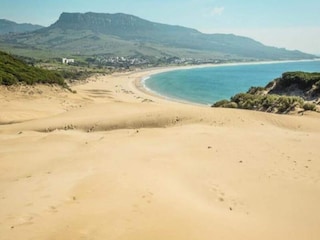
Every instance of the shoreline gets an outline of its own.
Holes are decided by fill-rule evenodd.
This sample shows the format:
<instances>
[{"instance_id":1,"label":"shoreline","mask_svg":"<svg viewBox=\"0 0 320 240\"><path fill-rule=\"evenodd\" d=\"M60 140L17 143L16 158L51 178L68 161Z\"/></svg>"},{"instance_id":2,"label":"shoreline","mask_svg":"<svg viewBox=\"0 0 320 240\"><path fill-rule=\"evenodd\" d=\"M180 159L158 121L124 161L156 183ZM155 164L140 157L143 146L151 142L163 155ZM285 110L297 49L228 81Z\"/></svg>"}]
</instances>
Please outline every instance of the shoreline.
<instances>
[{"instance_id":1,"label":"shoreline","mask_svg":"<svg viewBox=\"0 0 320 240\"><path fill-rule=\"evenodd\" d=\"M153 76L161 73L165 73L173 71L187 70L191 69L206 68L225 67L232 66L258 65L277 64L285 63L304 62L315 62L320 61L320 58L316 58L318 59L296 60L263 61L255 62L242 62L234 63L212 64L206 64L187 66L183 66L161 67L158 69L147 69L141 71L146 73L144 76L139 78L134 81L134 85L141 91L152 96L160 98L166 100L185 104L189 104L197 106L210 107L214 102L211 104L203 104L190 101L183 99L176 98L167 96L157 92L151 89L146 86L145 81Z\"/></svg>"},{"instance_id":2,"label":"shoreline","mask_svg":"<svg viewBox=\"0 0 320 240\"><path fill-rule=\"evenodd\" d=\"M191 105L195 106L204 107L208 107L211 105L202 104L189 101L181 99L173 98L163 95L149 88L145 85L144 81L153 76L162 73L169 72L179 70L186 70L190 69L206 67L208 65L202 65L202 67L197 66L179 67L166 67L159 69L157 69L145 70L145 74L141 77L141 76L135 78L133 82L134 87L139 91L143 92L143 93L156 98L172 102Z\"/></svg>"}]
</instances>

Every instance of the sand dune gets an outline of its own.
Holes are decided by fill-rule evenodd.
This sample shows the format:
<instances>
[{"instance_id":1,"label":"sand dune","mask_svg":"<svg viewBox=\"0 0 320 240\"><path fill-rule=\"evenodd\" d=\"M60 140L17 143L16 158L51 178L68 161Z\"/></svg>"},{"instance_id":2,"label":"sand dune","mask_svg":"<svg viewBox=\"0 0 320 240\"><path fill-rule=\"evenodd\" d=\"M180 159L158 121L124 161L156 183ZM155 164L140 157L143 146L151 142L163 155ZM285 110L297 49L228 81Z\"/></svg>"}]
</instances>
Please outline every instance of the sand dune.
<instances>
[{"instance_id":1,"label":"sand dune","mask_svg":"<svg viewBox=\"0 0 320 240\"><path fill-rule=\"evenodd\" d=\"M74 87L78 94L73 94L57 88L40 87L9 90L2 88L0 98L0 239L115 239L119 240L162 239L186 240L191 239L300 239L319 239L320 206L320 154L319 150L320 134L319 114L306 112L303 116L278 115L239 110L219 109L173 102L148 94L135 85L137 80L154 72L140 72L94 77L83 84Z\"/></svg>"}]
</instances>

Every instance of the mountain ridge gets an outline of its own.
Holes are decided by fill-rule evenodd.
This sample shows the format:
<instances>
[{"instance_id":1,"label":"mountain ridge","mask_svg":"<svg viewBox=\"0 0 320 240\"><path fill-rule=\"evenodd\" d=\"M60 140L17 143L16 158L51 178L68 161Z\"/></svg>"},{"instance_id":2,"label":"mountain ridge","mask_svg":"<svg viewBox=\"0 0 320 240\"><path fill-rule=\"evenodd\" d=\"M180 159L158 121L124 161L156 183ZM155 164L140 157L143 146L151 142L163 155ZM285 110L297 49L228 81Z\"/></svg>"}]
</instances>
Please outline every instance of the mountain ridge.
<instances>
[{"instance_id":1,"label":"mountain ridge","mask_svg":"<svg viewBox=\"0 0 320 240\"><path fill-rule=\"evenodd\" d=\"M16 23L16 22L5 19L0 19L0 34L17 33L29 32L34 31L45 27L42 26L28 23Z\"/></svg>"},{"instance_id":2,"label":"mountain ridge","mask_svg":"<svg viewBox=\"0 0 320 240\"><path fill-rule=\"evenodd\" d=\"M9 43L42 49L47 49L59 51L68 51L73 54L78 53L85 55L104 54L124 56L133 56L137 55L146 56L168 56L222 59L268 60L308 59L316 57L315 56L297 51L293 51L267 46L250 38L231 34L205 34L195 29L179 26L152 22L135 16L122 13L111 14L107 13L71 13L63 12L57 21L48 27L37 30L33 32L18 35L2 39L4 43Z\"/></svg>"}]
</instances>

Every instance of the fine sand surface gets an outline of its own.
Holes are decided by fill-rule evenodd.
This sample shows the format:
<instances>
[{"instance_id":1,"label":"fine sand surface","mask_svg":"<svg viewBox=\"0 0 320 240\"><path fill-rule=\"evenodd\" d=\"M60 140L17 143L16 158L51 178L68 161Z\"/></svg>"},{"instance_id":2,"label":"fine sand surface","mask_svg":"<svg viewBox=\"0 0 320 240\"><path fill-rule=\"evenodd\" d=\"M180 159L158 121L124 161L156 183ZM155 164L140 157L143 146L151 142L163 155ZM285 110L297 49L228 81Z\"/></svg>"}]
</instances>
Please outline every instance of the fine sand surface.
<instances>
[{"instance_id":1,"label":"fine sand surface","mask_svg":"<svg viewBox=\"0 0 320 240\"><path fill-rule=\"evenodd\" d=\"M140 90L133 83L152 72L135 72L93 77L83 84L75 86L76 95L57 88L42 87L0 88L0 240L56 239L61 240L103 240L239 240L271 240L319 240L320 234L320 113L306 113L302 116L280 115L229 109L217 109L172 102L152 96Z\"/></svg>"}]
</instances>

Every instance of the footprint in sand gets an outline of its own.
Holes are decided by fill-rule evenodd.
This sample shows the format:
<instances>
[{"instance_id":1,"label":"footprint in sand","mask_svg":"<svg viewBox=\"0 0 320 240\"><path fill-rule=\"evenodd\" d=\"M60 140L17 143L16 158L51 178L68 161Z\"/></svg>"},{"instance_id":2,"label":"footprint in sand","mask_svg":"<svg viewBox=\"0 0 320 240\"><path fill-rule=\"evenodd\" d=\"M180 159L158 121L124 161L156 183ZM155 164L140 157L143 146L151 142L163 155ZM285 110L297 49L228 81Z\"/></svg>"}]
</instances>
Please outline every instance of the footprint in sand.
<instances>
[{"instance_id":1,"label":"footprint in sand","mask_svg":"<svg viewBox=\"0 0 320 240\"><path fill-rule=\"evenodd\" d=\"M21 217L18 219L16 224L11 226L11 229L14 229L16 227L28 225L34 224L33 219L34 221L34 217L32 216L25 216Z\"/></svg>"},{"instance_id":2,"label":"footprint in sand","mask_svg":"<svg viewBox=\"0 0 320 240\"><path fill-rule=\"evenodd\" d=\"M49 211L53 213L57 213L58 211L56 207L54 206L50 206L49 209Z\"/></svg>"},{"instance_id":3,"label":"footprint in sand","mask_svg":"<svg viewBox=\"0 0 320 240\"><path fill-rule=\"evenodd\" d=\"M146 192L148 193L141 196L142 198L143 199L144 199L146 203L150 204L152 202L154 194L151 192Z\"/></svg>"}]
</instances>

